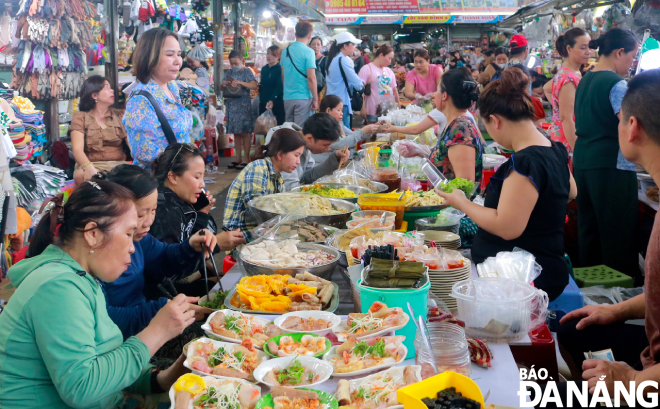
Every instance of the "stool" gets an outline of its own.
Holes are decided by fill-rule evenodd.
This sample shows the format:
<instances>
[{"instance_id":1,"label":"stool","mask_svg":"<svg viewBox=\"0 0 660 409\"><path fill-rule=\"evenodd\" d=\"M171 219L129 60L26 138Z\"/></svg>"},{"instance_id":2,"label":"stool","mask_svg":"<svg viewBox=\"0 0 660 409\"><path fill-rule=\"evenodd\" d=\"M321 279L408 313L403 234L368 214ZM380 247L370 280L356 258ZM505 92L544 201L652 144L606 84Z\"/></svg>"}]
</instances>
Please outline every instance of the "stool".
<instances>
[{"instance_id":1,"label":"stool","mask_svg":"<svg viewBox=\"0 0 660 409\"><path fill-rule=\"evenodd\" d=\"M634 285L632 277L628 276L605 265L592 266L594 267L576 268L573 269L576 282L580 288L601 285L607 288L617 287L629 288L633 288Z\"/></svg>"},{"instance_id":2,"label":"stool","mask_svg":"<svg viewBox=\"0 0 660 409\"><path fill-rule=\"evenodd\" d=\"M548 304L548 310L555 312L556 316L553 320L549 320L548 325L551 331L556 331L559 325L559 320L565 315L574 310L584 307L584 299L582 294L573 278L569 276L569 282L560 296Z\"/></svg>"},{"instance_id":3,"label":"stool","mask_svg":"<svg viewBox=\"0 0 660 409\"><path fill-rule=\"evenodd\" d=\"M223 263L222 271L226 274L236 263L236 260L232 257L231 253L224 258Z\"/></svg>"},{"instance_id":4,"label":"stool","mask_svg":"<svg viewBox=\"0 0 660 409\"><path fill-rule=\"evenodd\" d=\"M531 345L513 344L510 347L515 362L530 368L534 365L537 374L540 368L546 369L550 378L548 380L558 381L559 375L555 345L555 341L547 325L546 324L534 331L528 333L532 343Z\"/></svg>"}]
</instances>

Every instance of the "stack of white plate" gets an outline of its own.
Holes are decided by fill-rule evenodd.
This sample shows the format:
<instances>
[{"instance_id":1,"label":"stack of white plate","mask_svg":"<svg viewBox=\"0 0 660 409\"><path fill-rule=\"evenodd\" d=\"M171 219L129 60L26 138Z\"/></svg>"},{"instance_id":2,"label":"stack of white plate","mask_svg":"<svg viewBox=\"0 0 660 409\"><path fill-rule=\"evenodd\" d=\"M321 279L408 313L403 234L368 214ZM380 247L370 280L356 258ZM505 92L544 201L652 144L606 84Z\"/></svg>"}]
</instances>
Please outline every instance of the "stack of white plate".
<instances>
[{"instance_id":1,"label":"stack of white plate","mask_svg":"<svg viewBox=\"0 0 660 409\"><path fill-rule=\"evenodd\" d=\"M429 247L433 240L437 246L452 250L457 250L461 245L461 241L460 236L451 232L443 231L430 230L426 230L422 232L425 236L425 244Z\"/></svg>"},{"instance_id":2,"label":"stack of white plate","mask_svg":"<svg viewBox=\"0 0 660 409\"><path fill-rule=\"evenodd\" d=\"M450 309L456 309L457 307L456 299L450 296L452 292L452 286L457 282L470 278L471 274L471 264L470 260L466 259L463 267L447 270L429 270L429 279L431 283L431 290L433 294L443 300Z\"/></svg>"}]
</instances>

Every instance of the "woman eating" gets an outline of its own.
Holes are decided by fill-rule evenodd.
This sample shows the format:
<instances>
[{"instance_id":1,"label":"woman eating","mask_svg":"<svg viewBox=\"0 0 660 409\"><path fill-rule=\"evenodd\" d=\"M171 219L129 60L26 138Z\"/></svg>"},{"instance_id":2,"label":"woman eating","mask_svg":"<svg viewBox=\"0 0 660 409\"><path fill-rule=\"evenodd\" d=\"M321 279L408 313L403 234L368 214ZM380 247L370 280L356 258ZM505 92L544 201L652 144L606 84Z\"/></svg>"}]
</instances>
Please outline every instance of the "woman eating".
<instances>
[{"instance_id":1,"label":"woman eating","mask_svg":"<svg viewBox=\"0 0 660 409\"><path fill-rule=\"evenodd\" d=\"M560 295L568 283L568 268L564 255L563 233L568 201L576 197L578 191L568 166L568 153L561 143L549 141L533 124L534 110L528 90L530 80L520 69L513 67L502 72L502 77L488 85L478 100L477 107L489 133L498 144L515 152L508 161L500 166L487 187L484 206L472 203L459 188L449 194L436 190L448 205L463 211L480 227L473 243L472 254L474 263L481 263L488 257L495 257L500 251L512 251L516 246L533 254L543 270L540 276L534 281L534 285L547 293L551 301Z\"/></svg>"},{"instance_id":2,"label":"woman eating","mask_svg":"<svg viewBox=\"0 0 660 409\"><path fill-rule=\"evenodd\" d=\"M179 243L190 239L192 235L204 229L210 229L216 236L218 245L224 252L232 249L244 242L241 232L224 231L217 234L217 225L209 213L215 203L215 198L204 192L204 181L205 167L202 153L193 145L185 144L176 144L168 147L158 158L154 163L154 176L158 182L158 209L150 233L157 239L165 243ZM201 208L197 203L204 194L209 202Z\"/></svg>"},{"instance_id":3,"label":"woman eating","mask_svg":"<svg viewBox=\"0 0 660 409\"><path fill-rule=\"evenodd\" d=\"M131 157L126 140L126 132L122 124L123 111L111 107L114 103L114 91L106 79L98 75L93 75L86 79L81 88L79 111L73 115L71 126L71 145L76 165L74 176L76 185L88 180L100 170L109 171L115 166L125 162Z\"/></svg>"},{"instance_id":4,"label":"woman eating","mask_svg":"<svg viewBox=\"0 0 660 409\"><path fill-rule=\"evenodd\" d=\"M366 140L378 130L378 124L373 124L367 125L360 129L352 130L343 124L343 102L337 95L326 95L321 102L320 107L320 112L324 112L329 114L338 122L341 127L342 133L339 139L331 145L327 152L312 154L313 159L318 163L322 163L337 151L349 147L351 152L348 157L352 157L354 149L357 144Z\"/></svg>"},{"instance_id":5,"label":"woman eating","mask_svg":"<svg viewBox=\"0 0 660 409\"><path fill-rule=\"evenodd\" d=\"M145 32L139 39L133 54L133 73L137 80L128 100L123 120L132 154L136 164L146 169L150 169L151 163L168 145L177 142L190 142L189 132L193 123L192 114L181 102L178 88L175 82L181 66L182 60L178 37L175 33L163 28L155 28ZM167 123L162 123L158 120L157 109L164 115Z\"/></svg>"},{"instance_id":6,"label":"woman eating","mask_svg":"<svg viewBox=\"0 0 660 409\"><path fill-rule=\"evenodd\" d=\"M138 225L133 236L135 251L131 256L131 266L112 283L102 283L106 298L109 316L122 332L125 339L142 331L161 308L169 301L164 297L148 302L143 293L146 275L160 283L164 278L176 279L193 273L204 244L208 250L216 247L216 237L208 230L204 230L204 234L194 234L185 242L174 244L164 244L148 233L155 217L158 195L158 182L146 170L134 165L120 165L108 173L99 176L130 190L134 194L138 220ZM191 304L190 308L194 310L198 319L211 312L210 310Z\"/></svg>"},{"instance_id":7,"label":"woman eating","mask_svg":"<svg viewBox=\"0 0 660 409\"><path fill-rule=\"evenodd\" d=\"M501 73L506 67L509 60L509 54L506 48L502 47L499 47L494 50L492 57L494 61L487 64L483 72L479 75L478 80L479 84L485 86L495 79L497 79L500 77Z\"/></svg>"},{"instance_id":8,"label":"woman eating","mask_svg":"<svg viewBox=\"0 0 660 409\"><path fill-rule=\"evenodd\" d=\"M227 228L240 230L248 242L254 239L248 229L255 227L256 223L248 216L248 202L256 197L284 192L284 181L280 172L287 172L292 173L300 163L300 158L305 148L305 142L298 132L288 128L281 128L273 133L271 141L267 141L265 146L261 145L256 147L252 158L253 160L234 180L229 189L225 206L224 223Z\"/></svg>"},{"instance_id":9,"label":"woman eating","mask_svg":"<svg viewBox=\"0 0 660 409\"><path fill-rule=\"evenodd\" d=\"M390 101L399 107L399 98L395 74L389 67L391 64L394 53L393 48L386 44L376 49L374 61L366 65L360 70L359 75L366 87L370 87L370 94L365 97L365 101L366 115L378 115L378 106L381 102Z\"/></svg>"},{"instance_id":10,"label":"woman eating","mask_svg":"<svg viewBox=\"0 0 660 409\"><path fill-rule=\"evenodd\" d=\"M233 50L229 55L229 60L231 68L227 73L225 79L222 83L223 87L241 87L241 92L240 96L232 97L225 93L225 102L227 110L227 126L226 133L234 134L236 150L236 158L237 162L233 162L227 167L241 170L248 164L251 144L251 134L254 129L254 120L251 113L251 106L250 91L258 89L258 84L251 70L244 66L244 60L239 51Z\"/></svg>"},{"instance_id":11,"label":"woman eating","mask_svg":"<svg viewBox=\"0 0 660 409\"><path fill-rule=\"evenodd\" d=\"M399 153L404 157L412 157L416 156L429 157L443 175L448 179L461 178L481 184L482 174L482 166L484 145L482 137L473 117L468 110L478 98L477 85L472 79L471 74L467 68L463 67L448 71L441 77L441 81L435 96L435 108L420 122L416 125L405 127L386 126L386 132L396 132L415 135L422 133L437 125L442 132L438 139L436 147L432 150L427 146L403 141L399 143Z\"/></svg>"},{"instance_id":12,"label":"woman eating","mask_svg":"<svg viewBox=\"0 0 660 409\"><path fill-rule=\"evenodd\" d=\"M565 60L552 82L552 126L549 132L551 139L562 143L567 148L570 157L574 149L576 140L574 108L575 102L575 93L581 78L580 69L583 64L587 64L591 53L589 46L590 37L582 28L574 27L556 39L556 48L558 52Z\"/></svg>"},{"instance_id":13,"label":"woman eating","mask_svg":"<svg viewBox=\"0 0 660 409\"><path fill-rule=\"evenodd\" d=\"M638 217L638 184L635 164L627 161L620 151L618 138L619 114L622 99L627 89L627 82L622 78L628 74L639 47L638 41L632 32L618 28L614 28L589 43L590 48L598 50L599 60L593 70L585 74L577 88L574 107L577 140L575 146L573 166L580 195L577 200L578 210L578 238L581 266L605 265L633 277L639 275L637 246L634 240ZM616 199L612 199L613 187L616 187Z\"/></svg>"},{"instance_id":14,"label":"woman eating","mask_svg":"<svg viewBox=\"0 0 660 409\"><path fill-rule=\"evenodd\" d=\"M131 255L134 251L133 235L138 225L133 195L129 190L110 182L88 181L79 185L63 205L61 196L53 202L55 206L43 216L36 229L30 253L33 257L13 266L8 274L16 290L0 317L0 406L28 408L112 408L123 407L127 399L124 393L151 394L164 393L185 371L182 358L163 372L154 372L148 363L151 356L169 340L177 336L195 320L195 314L184 295L178 295L158 312L144 330L124 341L121 332L108 316L105 300L100 282L114 282L131 264Z\"/></svg>"},{"instance_id":15,"label":"woman eating","mask_svg":"<svg viewBox=\"0 0 660 409\"><path fill-rule=\"evenodd\" d=\"M425 96L436 92L440 78L444 73L439 65L430 64L430 56L427 50L417 50L414 54L414 69L410 71L406 74L406 79L404 91L404 95L410 100L415 100L417 94Z\"/></svg>"},{"instance_id":16,"label":"woman eating","mask_svg":"<svg viewBox=\"0 0 660 409\"><path fill-rule=\"evenodd\" d=\"M261 82L259 85L259 115L263 114L267 109L271 109L276 118L278 125L283 125L285 118L285 112L283 100L282 68L279 62L281 51L278 46L273 45L268 48L266 55L267 65L263 66L261 70Z\"/></svg>"}]
</instances>

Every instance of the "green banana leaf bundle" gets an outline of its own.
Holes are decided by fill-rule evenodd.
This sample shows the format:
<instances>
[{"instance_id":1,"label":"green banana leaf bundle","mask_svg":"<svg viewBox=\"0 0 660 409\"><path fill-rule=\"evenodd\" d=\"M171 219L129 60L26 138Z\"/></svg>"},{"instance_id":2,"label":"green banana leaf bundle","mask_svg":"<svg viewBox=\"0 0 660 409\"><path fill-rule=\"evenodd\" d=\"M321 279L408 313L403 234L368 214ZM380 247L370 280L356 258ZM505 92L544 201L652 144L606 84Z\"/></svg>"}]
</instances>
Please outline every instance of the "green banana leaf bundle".
<instances>
[{"instance_id":1,"label":"green banana leaf bundle","mask_svg":"<svg viewBox=\"0 0 660 409\"><path fill-rule=\"evenodd\" d=\"M366 286L376 288L419 288L420 282L421 284L421 279L407 278L393 278L389 279L381 278L375 278L367 275L363 284Z\"/></svg>"},{"instance_id":2,"label":"green banana leaf bundle","mask_svg":"<svg viewBox=\"0 0 660 409\"><path fill-rule=\"evenodd\" d=\"M419 262L397 261L372 258L367 270L369 276L373 278L396 278L419 279L423 277L426 270L425 264Z\"/></svg>"}]
</instances>

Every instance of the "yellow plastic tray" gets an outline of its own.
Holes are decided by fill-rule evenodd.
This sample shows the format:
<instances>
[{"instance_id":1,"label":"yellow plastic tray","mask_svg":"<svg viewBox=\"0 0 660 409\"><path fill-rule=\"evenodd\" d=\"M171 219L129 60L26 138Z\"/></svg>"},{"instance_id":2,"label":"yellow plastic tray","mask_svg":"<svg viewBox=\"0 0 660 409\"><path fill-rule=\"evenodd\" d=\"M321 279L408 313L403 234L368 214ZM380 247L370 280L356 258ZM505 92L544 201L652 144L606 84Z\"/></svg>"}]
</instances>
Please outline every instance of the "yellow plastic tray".
<instances>
[{"instance_id":1,"label":"yellow plastic tray","mask_svg":"<svg viewBox=\"0 0 660 409\"><path fill-rule=\"evenodd\" d=\"M435 398L438 392L447 388L455 387L457 392L461 392L464 397L468 398L480 403L482 409L485 408L485 405L482 393L476 383L466 376L450 371L446 371L440 374L398 390L397 395L399 403L404 405L404 409L427 409L427 406L420 400L429 397Z\"/></svg>"}]
</instances>

